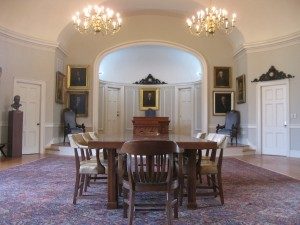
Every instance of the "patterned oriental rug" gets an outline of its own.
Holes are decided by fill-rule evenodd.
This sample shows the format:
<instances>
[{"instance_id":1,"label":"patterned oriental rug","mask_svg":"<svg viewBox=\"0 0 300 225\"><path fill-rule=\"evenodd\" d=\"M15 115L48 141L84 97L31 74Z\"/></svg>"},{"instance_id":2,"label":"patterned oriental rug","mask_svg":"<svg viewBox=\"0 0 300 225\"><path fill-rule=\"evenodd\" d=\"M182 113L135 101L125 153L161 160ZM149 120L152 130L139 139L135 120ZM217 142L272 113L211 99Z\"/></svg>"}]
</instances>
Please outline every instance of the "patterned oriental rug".
<instances>
[{"instance_id":1,"label":"patterned oriental rug","mask_svg":"<svg viewBox=\"0 0 300 225\"><path fill-rule=\"evenodd\" d=\"M51 224L114 225L127 224L127 219L123 219L122 209L106 210L106 185L98 183L90 185L89 192L98 193L99 197L91 199L79 199L77 205L72 205L72 200L75 175L74 171L75 165L72 157L52 156L37 161L0 172L0 225L16 224L20 225ZM187 210L185 201L183 206L179 208L179 219L174 219L174 224L282 224L300 224L300 181L248 164L232 158L225 158L223 166L223 181L225 197L225 205L221 206L218 198L197 196L197 201L199 208L195 210ZM155 225L166 224L166 216L164 211L137 211L134 224L143 225L148 224ZM157 198L165 199L158 194ZM140 196L143 200L146 196Z\"/></svg>"}]
</instances>

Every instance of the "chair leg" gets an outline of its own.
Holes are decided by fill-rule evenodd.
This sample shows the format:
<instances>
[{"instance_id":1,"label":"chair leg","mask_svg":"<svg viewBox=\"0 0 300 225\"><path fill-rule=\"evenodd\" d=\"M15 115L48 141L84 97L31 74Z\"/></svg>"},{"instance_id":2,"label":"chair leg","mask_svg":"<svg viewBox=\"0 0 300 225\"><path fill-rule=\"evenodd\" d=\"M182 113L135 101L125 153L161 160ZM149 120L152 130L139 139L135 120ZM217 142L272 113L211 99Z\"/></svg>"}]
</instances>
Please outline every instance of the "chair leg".
<instances>
[{"instance_id":1,"label":"chair leg","mask_svg":"<svg viewBox=\"0 0 300 225\"><path fill-rule=\"evenodd\" d=\"M135 199L135 195L134 191L130 190L129 193L129 216L128 214L129 220L129 225L132 225L133 223L134 211Z\"/></svg>"},{"instance_id":2,"label":"chair leg","mask_svg":"<svg viewBox=\"0 0 300 225\"><path fill-rule=\"evenodd\" d=\"M215 174L212 174L211 176L212 180L212 184L213 190L215 194L215 197L217 197L217 190L216 186L217 182L216 183L216 178Z\"/></svg>"},{"instance_id":3,"label":"chair leg","mask_svg":"<svg viewBox=\"0 0 300 225\"><path fill-rule=\"evenodd\" d=\"M167 192L166 198L167 196L166 204L166 208L167 220L167 224L170 225L172 224L172 220L171 209L172 206L170 205L172 204L171 197L169 192Z\"/></svg>"},{"instance_id":4,"label":"chair leg","mask_svg":"<svg viewBox=\"0 0 300 225\"><path fill-rule=\"evenodd\" d=\"M221 173L220 171L217 175L218 183L219 194L220 196L221 204L224 205L224 200L223 189L222 182Z\"/></svg>"},{"instance_id":5,"label":"chair leg","mask_svg":"<svg viewBox=\"0 0 300 225\"><path fill-rule=\"evenodd\" d=\"M87 192L87 187L89 186L90 182L90 175L86 175L84 181L84 192Z\"/></svg>"},{"instance_id":6,"label":"chair leg","mask_svg":"<svg viewBox=\"0 0 300 225\"><path fill-rule=\"evenodd\" d=\"M207 185L210 186L211 186L210 177L211 176L207 175Z\"/></svg>"},{"instance_id":7,"label":"chair leg","mask_svg":"<svg viewBox=\"0 0 300 225\"><path fill-rule=\"evenodd\" d=\"M128 199L128 192L125 188L121 188L123 189L123 216L124 218L128 218L128 202L126 202Z\"/></svg>"},{"instance_id":8,"label":"chair leg","mask_svg":"<svg viewBox=\"0 0 300 225\"><path fill-rule=\"evenodd\" d=\"M79 190L80 188L79 192L79 196L82 196L83 192L83 191L85 180L86 175L85 174L81 174L80 179Z\"/></svg>"},{"instance_id":9,"label":"chair leg","mask_svg":"<svg viewBox=\"0 0 300 225\"><path fill-rule=\"evenodd\" d=\"M177 200L174 206L174 218L178 218L178 210L179 206L178 199L178 190L177 188L174 192L174 199Z\"/></svg>"},{"instance_id":10,"label":"chair leg","mask_svg":"<svg viewBox=\"0 0 300 225\"><path fill-rule=\"evenodd\" d=\"M80 174L76 174L75 185L73 199L73 204L76 204L76 202L78 194L79 185L80 179Z\"/></svg>"}]
</instances>

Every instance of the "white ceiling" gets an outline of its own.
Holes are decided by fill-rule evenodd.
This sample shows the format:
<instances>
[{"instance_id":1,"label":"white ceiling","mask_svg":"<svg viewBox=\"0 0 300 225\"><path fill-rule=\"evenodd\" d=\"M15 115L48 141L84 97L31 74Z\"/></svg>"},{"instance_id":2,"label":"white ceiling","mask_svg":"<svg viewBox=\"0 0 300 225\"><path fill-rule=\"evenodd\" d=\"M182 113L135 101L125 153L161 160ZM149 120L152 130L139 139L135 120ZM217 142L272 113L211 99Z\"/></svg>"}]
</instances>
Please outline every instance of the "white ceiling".
<instances>
[{"instance_id":1,"label":"white ceiling","mask_svg":"<svg viewBox=\"0 0 300 225\"><path fill-rule=\"evenodd\" d=\"M179 17L184 23L185 19L196 11L204 6L209 6L209 0L109 0L105 1L97 0L60 0L0 0L0 27L28 36L38 38L44 40L56 42L61 32L70 24L72 15L77 11L79 11L88 4L103 4L112 8L120 12L124 17L125 22L126 17L145 14L150 15L163 15ZM243 40L247 43L259 42L292 34L300 31L300 0L212 0L213 4L218 7L224 7L230 12L236 12L238 16L237 28L243 36Z\"/></svg>"}]
</instances>

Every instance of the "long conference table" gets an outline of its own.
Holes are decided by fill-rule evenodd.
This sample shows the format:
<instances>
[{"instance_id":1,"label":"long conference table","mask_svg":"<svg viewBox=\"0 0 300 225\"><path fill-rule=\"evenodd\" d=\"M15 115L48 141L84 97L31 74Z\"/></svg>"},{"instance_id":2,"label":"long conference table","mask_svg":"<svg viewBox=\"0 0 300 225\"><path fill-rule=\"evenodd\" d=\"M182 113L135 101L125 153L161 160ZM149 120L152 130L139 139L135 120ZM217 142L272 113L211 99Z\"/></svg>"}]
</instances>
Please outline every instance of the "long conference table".
<instances>
[{"instance_id":1,"label":"long conference table","mask_svg":"<svg viewBox=\"0 0 300 225\"><path fill-rule=\"evenodd\" d=\"M217 142L208 141L203 139L198 139L194 137L183 135L179 135L171 134L167 135L151 136L134 136L129 133L119 135L98 135L97 140L92 140L88 142L88 147L95 149L107 149L107 153L108 167L107 171L108 181L108 196L107 209L114 209L118 208L118 193L117 172L117 168L115 164L115 158L117 155L117 150L121 148L123 144L127 141L134 140L171 140L177 143L178 146L184 150L188 158L188 170L187 168L188 176L187 195L188 199L187 208L190 209L197 209L196 196L196 154L198 149L217 149Z\"/></svg>"}]
</instances>

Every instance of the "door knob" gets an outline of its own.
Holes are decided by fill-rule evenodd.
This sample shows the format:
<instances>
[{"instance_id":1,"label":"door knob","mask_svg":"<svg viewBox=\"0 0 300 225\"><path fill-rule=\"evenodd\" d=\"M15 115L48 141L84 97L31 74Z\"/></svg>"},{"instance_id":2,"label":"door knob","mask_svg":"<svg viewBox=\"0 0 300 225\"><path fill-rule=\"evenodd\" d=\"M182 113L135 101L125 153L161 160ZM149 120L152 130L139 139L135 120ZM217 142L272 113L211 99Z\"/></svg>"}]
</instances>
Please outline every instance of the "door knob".
<instances>
[{"instance_id":1,"label":"door knob","mask_svg":"<svg viewBox=\"0 0 300 225\"><path fill-rule=\"evenodd\" d=\"M40 124L41 123L37 123L38 127Z\"/></svg>"}]
</instances>

